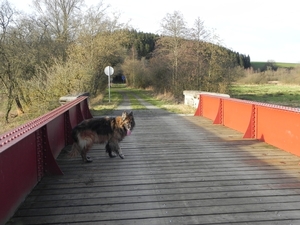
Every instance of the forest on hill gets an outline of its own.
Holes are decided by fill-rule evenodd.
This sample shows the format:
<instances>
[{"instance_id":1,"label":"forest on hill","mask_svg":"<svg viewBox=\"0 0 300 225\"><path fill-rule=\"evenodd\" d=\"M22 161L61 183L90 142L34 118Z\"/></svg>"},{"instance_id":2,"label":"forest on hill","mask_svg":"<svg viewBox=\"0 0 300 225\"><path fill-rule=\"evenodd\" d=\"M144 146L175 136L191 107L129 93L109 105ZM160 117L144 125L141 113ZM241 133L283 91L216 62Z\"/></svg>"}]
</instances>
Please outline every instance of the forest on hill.
<instances>
[{"instance_id":1,"label":"forest on hill","mask_svg":"<svg viewBox=\"0 0 300 225\"><path fill-rule=\"evenodd\" d=\"M93 96L104 93L107 87L107 76L103 73L105 66L112 66L115 72L113 78L117 81L118 76L124 75L128 85L137 88L151 88L158 93L170 93L178 99L182 98L182 90L197 90L226 93L230 84L238 78L244 75L244 70L251 67L250 57L223 47L217 34L206 26L200 18L195 19L194 27L187 27L182 14L177 11L166 15L161 23L162 31L160 35L140 32L129 26L120 22L117 14L108 16L106 12L107 7L101 3L96 7L86 8L83 0L53 1L42 0L34 1L34 13L30 14L21 13L5 0L0 0L0 94L2 101L0 110L5 111L4 116L6 123L10 120L9 113L15 108L19 114L26 114L32 118L36 117L58 106L59 97L70 94L88 92Z\"/></svg>"}]
</instances>

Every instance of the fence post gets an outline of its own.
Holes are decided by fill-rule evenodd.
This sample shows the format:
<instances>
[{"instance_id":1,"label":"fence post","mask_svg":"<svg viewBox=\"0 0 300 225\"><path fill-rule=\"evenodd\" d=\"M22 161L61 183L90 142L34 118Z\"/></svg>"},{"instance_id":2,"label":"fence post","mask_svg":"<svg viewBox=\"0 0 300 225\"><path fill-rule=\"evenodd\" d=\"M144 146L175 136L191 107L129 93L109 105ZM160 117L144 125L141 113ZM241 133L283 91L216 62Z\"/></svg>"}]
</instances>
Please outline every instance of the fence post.
<instances>
[{"instance_id":1,"label":"fence post","mask_svg":"<svg viewBox=\"0 0 300 225\"><path fill-rule=\"evenodd\" d=\"M224 108L223 100L221 97L219 100L219 106L217 114L215 119L213 123L214 124L222 124L223 126L223 106Z\"/></svg>"},{"instance_id":2,"label":"fence post","mask_svg":"<svg viewBox=\"0 0 300 225\"><path fill-rule=\"evenodd\" d=\"M243 138L256 138L256 120L257 112L257 108L255 104L252 104L251 114L249 119L250 119L248 127L244 134Z\"/></svg>"},{"instance_id":3,"label":"fence post","mask_svg":"<svg viewBox=\"0 0 300 225\"><path fill-rule=\"evenodd\" d=\"M63 175L63 173L59 167L52 153L52 151L50 147L49 140L48 136L47 125L46 125L42 127L43 139L44 158L44 168L45 174L50 175Z\"/></svg>"}]
</instances>

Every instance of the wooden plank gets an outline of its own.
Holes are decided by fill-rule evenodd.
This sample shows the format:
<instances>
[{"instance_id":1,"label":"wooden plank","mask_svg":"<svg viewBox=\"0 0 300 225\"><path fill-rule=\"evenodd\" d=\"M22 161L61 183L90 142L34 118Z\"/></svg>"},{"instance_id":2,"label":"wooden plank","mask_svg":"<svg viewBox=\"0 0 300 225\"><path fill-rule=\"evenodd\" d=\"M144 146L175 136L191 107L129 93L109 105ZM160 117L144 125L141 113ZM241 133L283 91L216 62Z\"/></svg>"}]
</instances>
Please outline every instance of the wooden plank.
<instances>
[{"instance_id":1,"label":"wooden plank","mask_svg":"<svg viewBox=\"0 0 300 225\"><path fill-rule=\"evenodd\" d=\"M300 224L300 171L300 158L256 140L243 139L241 133L219 125L213 125L212 121L199 117L183 116L167 113L154 107L148 109L135 112L135 116L137 125L132 135L126 138L121 144L125 156L124 160L118 158L110 159L105 153L103 145L95 145L90 154L94 159L93 163L83 164L79 158L69 158L62 153L57 160L65 176L45 177L30 194L12 219L10 224L18 223L23 224L137 224L242 224ZM125 101L125 108L128 109L128 101ZM121 108L114 113L120 114Z\"/></svg>"},{"instance_id":2,"label":"wooden plank","mask_svg":"<svg viewBox=\"0 0 300 225\"><path fill-rule=\"evenodd\" d=\"M208 211L210 207L224 207L222 208L228 207L228 210L235 210L236 206L235 204L237 200L236 198L228 198L224 199L223 198L221 203L219 199L194 199L178 200L155 202L130 203L118 204L90 204L85 205L81 204L76 207L69 207L62 211L60 207L43 207L32 209L23 209L18 211L17 214L19 216L42 216L59 215L79 213L95 213L99 212L99 207L101 207L101 213L110 212L137 211L144 210L174 209L190 207L195 208L202 208L206 207ZM285 205L287 210L290 206L296 208L300 198L296 196L287 196L284 202L282 198L277 196L264 196L259 198L257 197L245 197L238 199L240 205L244 207L244 205L251 208L260 207L271 208L275 209L280 204Z\"/></svg>"}]
</instances>

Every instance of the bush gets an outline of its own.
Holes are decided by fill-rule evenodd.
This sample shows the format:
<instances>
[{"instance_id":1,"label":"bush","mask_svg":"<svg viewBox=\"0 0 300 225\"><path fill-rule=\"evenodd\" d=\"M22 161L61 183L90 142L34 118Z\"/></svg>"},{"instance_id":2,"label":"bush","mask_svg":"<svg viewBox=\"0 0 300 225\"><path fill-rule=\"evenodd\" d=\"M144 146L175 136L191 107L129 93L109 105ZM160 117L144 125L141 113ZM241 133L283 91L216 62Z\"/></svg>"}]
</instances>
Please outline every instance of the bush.
<instances>
[{"instance_id":1,"label":"bush","mask_svg":"<svg viewBox=\"0 0 300 225\"><path fill-rule=\"evenodd\" d=\"M275 71L270 69L262 72L255 72L252 70L247 70L246 75L235 82L242 84L266 84L271 82L276 81L283 84L293 84L300 85L300 67L297 67L293 69L280 68Z\"/></svg>"}]
</instances>

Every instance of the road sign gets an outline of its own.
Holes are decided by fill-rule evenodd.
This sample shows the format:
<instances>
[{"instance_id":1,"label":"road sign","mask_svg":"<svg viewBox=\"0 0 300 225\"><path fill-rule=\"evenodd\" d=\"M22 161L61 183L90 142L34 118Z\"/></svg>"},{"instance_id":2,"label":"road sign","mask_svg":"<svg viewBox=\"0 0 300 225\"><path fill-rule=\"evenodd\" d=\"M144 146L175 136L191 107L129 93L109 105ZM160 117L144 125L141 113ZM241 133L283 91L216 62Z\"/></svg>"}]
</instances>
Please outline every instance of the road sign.
<instances>
[{"instance_id":1,"label":"road sign","mask_svg":"<svg viewBox=\"0 0 300 225\"><path fill-rule=\"evenodd\" d=\"M108 83L109 97L109 103L110 101L110 76L113 75L114 71L114 69L110 66L106 66L104 70L104 72L108 77Z\"/></svg>"},{"instance_id":2,"label":"road sign","mask_svg":"<svg viewBox=\"0 0 300 225\"><path fill-rule=\"evenodd\" d=\"M113 75L114 71L114 69L110 66L106 66L108 67L105 67L104 71L107 76L109 76Z\"/></svg>"}]
</instances>

